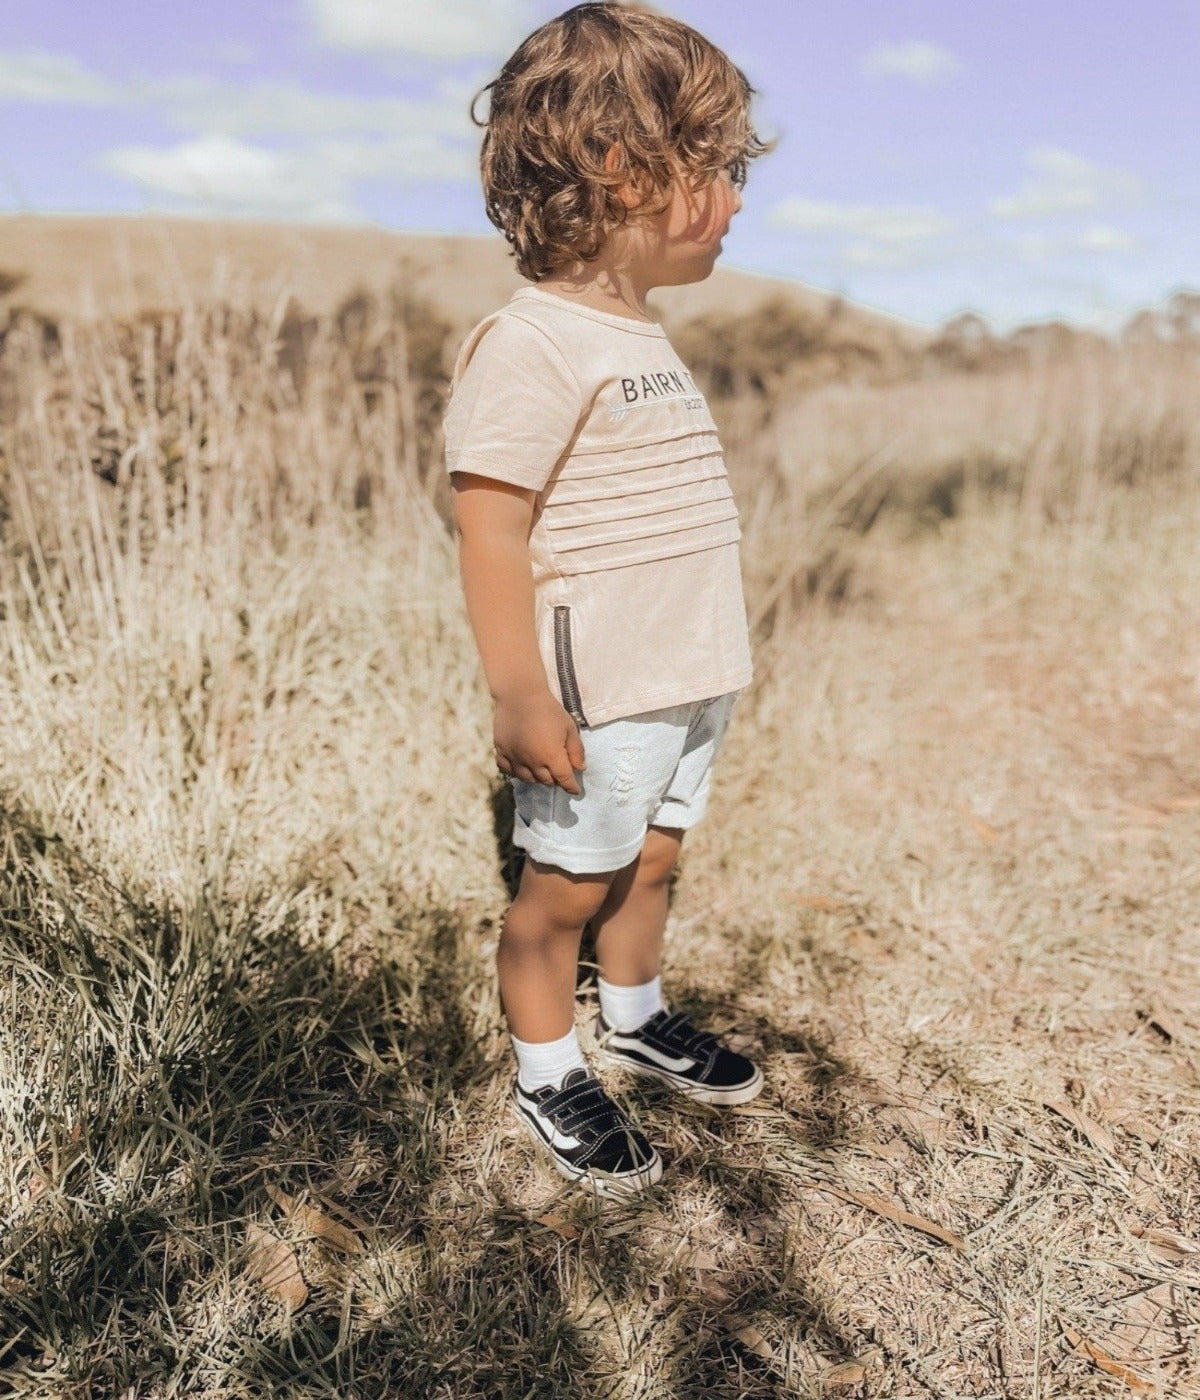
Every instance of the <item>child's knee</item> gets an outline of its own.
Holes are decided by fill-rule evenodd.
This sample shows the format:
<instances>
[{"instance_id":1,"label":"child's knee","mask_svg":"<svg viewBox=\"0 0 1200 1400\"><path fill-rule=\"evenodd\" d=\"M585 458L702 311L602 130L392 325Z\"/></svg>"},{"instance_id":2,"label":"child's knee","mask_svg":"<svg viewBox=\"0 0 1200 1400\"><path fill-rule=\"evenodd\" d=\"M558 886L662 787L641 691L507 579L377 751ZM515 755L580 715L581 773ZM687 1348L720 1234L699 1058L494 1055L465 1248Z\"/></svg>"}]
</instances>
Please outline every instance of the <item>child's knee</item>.
<instances>
[{"instance_id":1,"label":"child's knee","mask_svg":"<svg viewBox=\"0 0 1200 1400\"><path fill-rule=\"evenodd\" d=\"M668 883L676 866L681 846L683 832L650 826L638 860L635 879L641 885L664 885Z\"/></svg>"},{"instance_id":2,"label":"child's knee","mask_svg":"<svg viewBox=\"0 0 1200 1400\"><path fill-rule=\"evenodd\" d=\"M584 926L602 908L612 876L585 879L572 878L561 871L549 876L525 878L505 917L501 938L511 941L515 939L524 943L550 941L559 937L581 935Z\"/></svg>"}]
</instances>

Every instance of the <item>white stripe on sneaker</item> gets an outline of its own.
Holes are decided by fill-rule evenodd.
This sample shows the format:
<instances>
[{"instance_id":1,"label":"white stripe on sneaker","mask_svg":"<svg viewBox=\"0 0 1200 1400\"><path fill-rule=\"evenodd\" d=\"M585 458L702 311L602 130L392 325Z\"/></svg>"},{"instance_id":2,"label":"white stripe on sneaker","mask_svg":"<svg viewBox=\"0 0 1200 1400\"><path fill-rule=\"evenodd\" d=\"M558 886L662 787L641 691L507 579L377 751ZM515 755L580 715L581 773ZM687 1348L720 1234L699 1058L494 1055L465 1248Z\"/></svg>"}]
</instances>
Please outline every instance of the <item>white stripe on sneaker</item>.
<instances>
[{"instance_id":1,"label":"white stripe on sneaker","mask_svg":"<svg viewBox=\"0 0 1200 1400\"><path fill-rule=\"evenodd\" d=\"M652 1046L642 1039L632 1038L622 1038L619 1034L610 1037L606 1043L617 1048L628 1051L634 1051L652 1060L662 1068L670 1070L682 1070L693 1066L698 1062L690 1057L676 1057L668 1055Z\"/></svg>"}]
</instances>

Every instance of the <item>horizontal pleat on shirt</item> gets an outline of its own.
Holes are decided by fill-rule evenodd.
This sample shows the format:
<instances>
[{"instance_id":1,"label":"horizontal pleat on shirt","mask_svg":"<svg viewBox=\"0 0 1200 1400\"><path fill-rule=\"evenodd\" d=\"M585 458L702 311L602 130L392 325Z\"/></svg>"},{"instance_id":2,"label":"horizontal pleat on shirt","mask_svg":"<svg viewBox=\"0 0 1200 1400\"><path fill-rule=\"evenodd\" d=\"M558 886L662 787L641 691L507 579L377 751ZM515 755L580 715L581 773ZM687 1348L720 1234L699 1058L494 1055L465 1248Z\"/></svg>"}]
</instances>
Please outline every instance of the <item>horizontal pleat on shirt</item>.
<instances>
[{"instance_id":1,"label":"horizontal pleat on shirt","mask_svg":"<svg viewBox=\"0 0 1200 1400\"><path fill-rule=\"evenodd\" d=\"M692 432L655 445L648 461L645 446L628 446L571 460L546 497L541 523L558 571L565 575L657 560L736 542L740 537L738 515L716 433Z\"/></svg>"}]
</instances>

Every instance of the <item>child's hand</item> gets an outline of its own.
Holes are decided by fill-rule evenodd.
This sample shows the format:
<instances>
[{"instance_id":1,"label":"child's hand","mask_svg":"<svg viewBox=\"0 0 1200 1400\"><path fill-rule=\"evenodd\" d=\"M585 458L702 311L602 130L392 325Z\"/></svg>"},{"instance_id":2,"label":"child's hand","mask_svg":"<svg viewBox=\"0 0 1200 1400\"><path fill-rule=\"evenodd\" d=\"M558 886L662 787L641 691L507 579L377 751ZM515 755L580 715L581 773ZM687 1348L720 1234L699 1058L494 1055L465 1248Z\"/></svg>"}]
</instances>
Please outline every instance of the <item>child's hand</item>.
<instances>
[{"instance_id":1,"label":"child's hand","mask_svg":"<svg viewBox=\"0 0 1200 1400\"><path fill-rule=\"evenodd\" d=\"M573 771L585 769L584 750L576 723L548 689L540 694L511 701L497 700L494 718L494 746L500 771L523 780L561 786L571 794L580 795L582 791Z\"/></svg>"}]
</instances>

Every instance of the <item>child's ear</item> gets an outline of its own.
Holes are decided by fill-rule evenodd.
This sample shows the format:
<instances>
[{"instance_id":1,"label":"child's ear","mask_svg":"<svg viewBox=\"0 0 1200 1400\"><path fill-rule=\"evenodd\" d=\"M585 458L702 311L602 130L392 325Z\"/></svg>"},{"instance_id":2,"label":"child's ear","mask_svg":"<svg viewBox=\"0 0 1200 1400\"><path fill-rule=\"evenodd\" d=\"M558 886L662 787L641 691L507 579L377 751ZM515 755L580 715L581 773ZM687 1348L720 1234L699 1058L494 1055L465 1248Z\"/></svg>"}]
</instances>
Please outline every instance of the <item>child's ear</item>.
<instances>
[{"instance_id":1,"label":"child's ear","mask_svg":"<svg viewBox=\"0 0 1200 1400\"><path fill-rule=\"evenodd\" d=\"M606 152L604 160L604 169L610 173L615 173L624 167L624 155L619 142L612 142ZM627 183L617 188L617 195L630 211L634 209L643 201L631 184Z\"/></svg>"}]
</instances>

